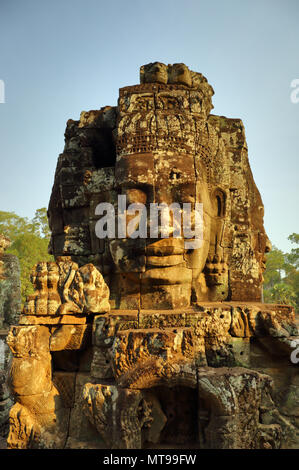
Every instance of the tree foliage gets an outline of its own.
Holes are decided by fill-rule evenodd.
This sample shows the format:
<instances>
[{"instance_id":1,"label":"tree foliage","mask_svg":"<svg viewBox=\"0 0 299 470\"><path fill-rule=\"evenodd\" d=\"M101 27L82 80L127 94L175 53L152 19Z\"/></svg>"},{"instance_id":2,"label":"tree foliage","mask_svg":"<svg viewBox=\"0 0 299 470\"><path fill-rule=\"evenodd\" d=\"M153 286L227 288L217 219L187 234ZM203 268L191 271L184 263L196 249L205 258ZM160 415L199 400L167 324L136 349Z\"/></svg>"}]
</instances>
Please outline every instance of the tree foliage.
<instances>
[{"instance_id":1,"label":"tree foliage","mask_svg":"<svg viewBox=\"0 0 299 470\"><path fill-rule=\"evenodd\" d=\"M24 302L26 296L32 293L33 289L30 280L30 274L33 266L39 261L49 261L54 260L52 256L48 254L48 245L50 237L46 208L36 209L34 218L31 220L27 218L21 217L12 212L8 212L0 211L0 232L9 237L12 243L7 252L15 255L19 258L21 270L21 286L22 302Z\"/></svg>"},{"instance_id":2,"label":"tree foliage","mask_svg":"<svg viewBox=\"0 0 299 470\"><path fill-rule=\"evenodd\" d=\"M275 247L267 255L266 269L264 273L264 302L279 303L293 305L297 313L299 313L299 234L293 233L287 238L293 243L298 246L291 249L290 253L283 253L282 251Z\"/></svg>"}]
</instances>

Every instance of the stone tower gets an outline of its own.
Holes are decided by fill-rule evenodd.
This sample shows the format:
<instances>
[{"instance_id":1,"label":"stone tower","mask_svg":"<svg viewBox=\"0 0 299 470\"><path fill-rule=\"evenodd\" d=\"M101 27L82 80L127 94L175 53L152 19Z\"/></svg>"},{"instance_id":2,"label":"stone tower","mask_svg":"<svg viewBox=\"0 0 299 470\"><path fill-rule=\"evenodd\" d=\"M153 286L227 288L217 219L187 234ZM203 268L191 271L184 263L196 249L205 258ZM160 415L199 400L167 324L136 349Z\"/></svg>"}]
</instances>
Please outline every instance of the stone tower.
<instances>
[{"instance_id":1,"label":"stone tower","mask_svg":"<svg viewBox=\"0 0 299 470\"><path fill-rule=\"evenodd\" d=\"M48 213L52 233L50 247L56 262L36 264L31 275L36 293L28 298L18 325L11 327L8 342L14 355L9 382L17 401L11 411L8 445L13 448L163 448L167 447L224 448L289 448L299 446L296 412L299 398L297 370L290 360L297 335L293 308L283 305L262 304L262 288L265 254L272 248L263 226L263 204L250 169L244 127L241 121L211 114L213 90L203 75L189 70L185 64L166 65L156 62L140 67L140 84L120 89L118 105L81 113L79 121L68 120L65 135L65 148L58 160ZM164 236L162 227L152 233L151 207L172 206L172 220L190 209L190 227L195 225L197 207L201 207L202 232L199 245L183 230ZM107 238L97 236L103 207L109 208L112 230ZM130 223L138 234L145 227L143 236L131 236ZM142 208L137 219L132 213L132 206ZM120 196L125 197L125 207L120 207Z\"/></svg>"}]
</instances>

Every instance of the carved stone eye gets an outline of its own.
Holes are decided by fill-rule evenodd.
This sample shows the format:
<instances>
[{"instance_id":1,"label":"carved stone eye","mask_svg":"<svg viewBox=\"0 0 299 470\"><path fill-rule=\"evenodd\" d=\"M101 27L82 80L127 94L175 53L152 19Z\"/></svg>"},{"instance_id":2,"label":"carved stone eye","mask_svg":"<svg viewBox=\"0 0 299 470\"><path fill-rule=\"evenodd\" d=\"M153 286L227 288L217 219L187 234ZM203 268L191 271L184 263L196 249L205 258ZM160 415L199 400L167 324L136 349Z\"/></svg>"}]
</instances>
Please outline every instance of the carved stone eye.
<instances>
[{"instance_id":1,"label":"carved stone eye","mask_svg":"<svg viewBox=\"0 0 299 470\"><path fill-rule=\"evenodd\" d=\"M169 178L171 180L175 181L180 179L181 177L181 172L177 171L171 171Z\"/></svg>"},{"instance_id":2,"label":"carved stone eye","mask_svg":"<svg viewBox=\"0 0 299 470\"><path fill-rule=\"evenodd\" d=\"M129 189L126 191L127 203L127 204L138 203L146 204L147 196L145 192L139 189Z\"/></svg>"}]
</instances>

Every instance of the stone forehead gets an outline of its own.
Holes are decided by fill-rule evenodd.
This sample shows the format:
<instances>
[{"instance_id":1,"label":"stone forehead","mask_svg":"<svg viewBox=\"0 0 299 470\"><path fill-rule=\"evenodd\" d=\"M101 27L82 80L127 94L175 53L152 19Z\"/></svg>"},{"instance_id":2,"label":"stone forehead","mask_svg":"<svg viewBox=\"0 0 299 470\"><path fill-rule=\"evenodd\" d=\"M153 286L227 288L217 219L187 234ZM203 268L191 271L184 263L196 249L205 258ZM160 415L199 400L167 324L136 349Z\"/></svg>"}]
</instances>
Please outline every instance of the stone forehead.
<instances>
[{"instance_id":1,"label":"stone forehead","mask_svg":"<svg viewBox=\"0 0 299 470\"><path fill-rule=\"evenodd\" d=\"M142 66L145 70L149 70L153 68L153 67L157 67L163 69L167 69L167 65L163 63L156 61L157 62L153 62L146 64L145 64Z\"/></svg>"},{"instance_id":2,"label":"stone forehead","mask_svg":"<svg viewBox=\"0 0 299 470\"><path fill-rule=\"evenodd\" d=\"M192 183L208 183L207 173L204 165L198 157L195 163L193 154L179 154L169 155L163 153L160 155L146 154L134 154L121 157L116 163L115 171L116 181L116 187L134 187L135 185L146 186L153 186L157 187L162 186L184 185Z\"/></svg>"}]
</instances>

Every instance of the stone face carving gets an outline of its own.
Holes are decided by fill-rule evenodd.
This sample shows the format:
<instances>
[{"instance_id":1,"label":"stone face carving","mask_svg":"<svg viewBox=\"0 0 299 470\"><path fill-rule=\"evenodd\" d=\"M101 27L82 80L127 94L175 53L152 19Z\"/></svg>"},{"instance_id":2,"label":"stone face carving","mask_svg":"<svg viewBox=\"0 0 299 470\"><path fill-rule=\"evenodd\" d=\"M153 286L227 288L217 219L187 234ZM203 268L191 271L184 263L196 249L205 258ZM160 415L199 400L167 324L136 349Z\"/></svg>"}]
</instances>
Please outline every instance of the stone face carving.
<instances>
[{"instance_id":1,"label":"stone face carving","mask_svg":"<svg viewBox=\"0 0 299 470\"><path fill-rule=\"evenodd\" d=\"M0 439L7 436L9 410L13 404L13 400L9 393L5 383L6 379L7 365L11 355L6 344L5 339L9 326L18 322L21 309L21 295L20 272L20 267L18 258L11 254L4 252L11 244L9 239L0 233L0 328L1 332L0 339Z\"/></svg>"},{"instance_id":2,"label":"stone face carving","mask_svg":"<svg viewBox=\"0 0 299 470\"><path fill-rule=\"evenodd\" d=\"M18 258L14 255L5 253L5 251L10 245L10 240L0 233L0 327L7 327L11 324L16 323L20 314L21 306L20 268Z\"/></svg>"},{"instance_id":3,"label":"stone face carving","mask_svg":"<svg viewBox=\"0 0 299 470\"><path fill-rule=\"evenodd\" d=\"M191 71L183 64L167 65L153 62L140 68L141 84L121 89L118 107L82 113L80 121L70 121L67 126L65 152L60 156L49 208L49 218L52 231L51 251L56 255L69 255L80 264L92 261L102 273L110 289L110 304L116 308L184 308L195 302L227 300L260 301L265 260L264 255L271 247L263 226L263 205L251 173L243 124L240 120L211 115L213 90L203 75ZM95 234L96 217L95 208L101 201L117 205L117 195L125 195L128 203L143 203L149 211L150 203L203 203L204 219L203 245L196 250L189 250L184 244L184 238L132 239L128 238L98 239ZM91 132L102 136L105 130L107 146L111 144L109 158L101 145L89 137Z\"/></svg>"},{"instance_id":4,"label":"stone face carving","mask_svg":"<svg viewBox=\"0 0 299 470\"><path fill-rule=\"evenodd\" d=\"M16 402L11 411L8 446L12 448L169 448L177 447L237 449L297 448L299 440L298 421L298 371L290 361L292 346L299 339L293 307L261 303L261 294L265 255L271 246L263 226L263 205L249 166L244 128L241 120L211 115L213 89L202 74L191 71L183 64L166 65L156 62L140 67L140 84L120 89L118 105L81 113L80 121L67 121L64 152L59 156L48 213L52 234L50 248L55 257L55 263L37 263L31 277L36 292L27 299L19 324L11 327L7 340L13 354L9 380ZM195 220L196 203L203 203L203 238L202 245L191 248L185 232L167 237L147 232L145 238L129 238L129 226L140 231L141 219L135 219L127 206L134 203L146 207L148 223L151 204L191 204L191 223ZM109 203L114 210L115 234L110 238L98 238L95 231L100 218L96 209L99 203ZM120 234L119 196L127 196L124 217L126 230ZM179 206L183 216L187 206Z\"/></svg>"}]
</instances>

